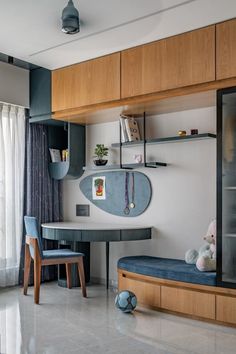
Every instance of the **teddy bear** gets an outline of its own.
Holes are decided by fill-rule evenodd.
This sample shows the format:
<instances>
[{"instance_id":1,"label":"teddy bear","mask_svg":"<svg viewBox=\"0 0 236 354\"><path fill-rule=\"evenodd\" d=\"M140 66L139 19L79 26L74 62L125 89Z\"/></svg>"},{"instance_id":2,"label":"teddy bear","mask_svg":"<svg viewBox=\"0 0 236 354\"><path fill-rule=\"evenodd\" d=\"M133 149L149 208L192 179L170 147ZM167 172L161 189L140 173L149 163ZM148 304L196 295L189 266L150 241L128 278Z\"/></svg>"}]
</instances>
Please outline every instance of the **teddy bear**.
<instances>
[{"instance_id":1,"label":"teddy bear","mask_svg":"<svg viewBox=\"0 0 236 354\"><path fill-rule=\"evenodd\" d=\"M204 236L204 240L207 242L201 246L199 250L199 251L192 249L188 250L185 255L185 262L188 264L196 264L197 269L200 271L215 271L216 269L216 220L214 219L210 224L208 228L206 236Z\"/></svg>"}]
</instances>

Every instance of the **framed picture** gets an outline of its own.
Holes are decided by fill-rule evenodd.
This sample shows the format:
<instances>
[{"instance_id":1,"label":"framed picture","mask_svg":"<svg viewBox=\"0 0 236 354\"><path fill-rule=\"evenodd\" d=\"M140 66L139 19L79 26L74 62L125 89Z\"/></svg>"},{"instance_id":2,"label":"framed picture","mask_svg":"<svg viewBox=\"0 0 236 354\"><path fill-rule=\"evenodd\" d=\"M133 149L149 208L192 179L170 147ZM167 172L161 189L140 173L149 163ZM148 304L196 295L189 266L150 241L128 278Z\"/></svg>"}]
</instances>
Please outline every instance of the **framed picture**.
<instances>
[{"instance_id":1,"label":"framed picture","mask_svg":"<svg viewBox=\"0 0 236 354\"><path fill-rule=\"evenodd\" d=\"M92 182L92 196L93 200L105 200L106 198L106 177L104 176L99 176L97 177L93 177Z\"/></svg>"}]
</instances>

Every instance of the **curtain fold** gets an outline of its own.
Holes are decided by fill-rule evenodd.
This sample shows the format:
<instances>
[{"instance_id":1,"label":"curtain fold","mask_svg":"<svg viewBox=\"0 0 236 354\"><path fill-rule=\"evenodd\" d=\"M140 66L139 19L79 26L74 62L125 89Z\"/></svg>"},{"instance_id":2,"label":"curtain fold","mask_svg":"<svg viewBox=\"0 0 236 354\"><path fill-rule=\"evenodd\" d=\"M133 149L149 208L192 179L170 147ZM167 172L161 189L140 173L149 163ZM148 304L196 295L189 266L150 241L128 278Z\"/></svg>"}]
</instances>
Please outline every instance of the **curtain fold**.
<instances>
[{"instance_id":1,"label":"curtain fold","mask_svg":"<svg viewBox=\"0 0 236 354\"><path fill-rule=\"evenodd\" d=\"M0 287L16 285L18 280L22 234L23 204L24 192L23 194L24 174L25 136L25 110L20 107L4 104L0 104Z\"/></svg>"},{"instance_id":2,"label":"curtain fold","mask_svg":"<svg viewBox=\"0 0 236 354\"><path fill-rule=\"evenodd\" d=\"M62 209L61 211L62 201L61 186L60 182L51 178L48 171L49 155L47 136L48 131L47 126L38 124L31 124L27 123L26 132L26 147L25 170L24 206L24 214L37 217L40 224L46 222L58 221L62 220ZM57 266L51 266L49 267L42 267L42 281L47 281L57 279ZM19 277L19 284L23 283L24 252L25 240L25 232L23 232L21 255L21 263ZM55 241L43 240L44 249L50 249L57 248L57 244ZM30 281L31 285L33 282L33 274L31 270Z\"/></svg>"}]
</instances>

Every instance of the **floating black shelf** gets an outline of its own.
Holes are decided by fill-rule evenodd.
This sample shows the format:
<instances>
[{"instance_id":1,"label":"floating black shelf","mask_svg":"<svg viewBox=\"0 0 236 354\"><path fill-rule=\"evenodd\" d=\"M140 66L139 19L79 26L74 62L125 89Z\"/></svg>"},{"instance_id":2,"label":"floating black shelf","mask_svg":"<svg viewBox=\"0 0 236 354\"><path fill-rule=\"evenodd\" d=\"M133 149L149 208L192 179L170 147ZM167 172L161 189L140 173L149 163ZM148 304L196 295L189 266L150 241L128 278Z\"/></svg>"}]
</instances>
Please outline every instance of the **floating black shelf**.
<instances>
[{"instance_id":1,"label":"floating black shelf","mask_svg":"<svg viewBox=\"0 0 236 354\"><path fill-rule=\"evenodd\" d=\"M216 134L208 133L204 133L202 134L191 135L181 136L176 136L160 138L148 139L146 140L146 144L157 144L173 142L179 142L195 140L200 140L212 138L216 138ZM142 140L139 141L122 143L122 147L130 147L134 146L143 145L144 141ZM111 146L115 148L116 148L120 147L120 143L113 143Z\"/></svg>"},{"instance_id":2,"label":"floating black shelf","mask_svg":"<svg viewBox=\"0 0 236 354\"><path fill-rule=\"evenodd\" d=\"M146 165L143 163L136 163L124 164L122 165L122 169L134 169L144 167L155 168L162 167L166 167L167 165L166 163L160 162L150 162L146 163ZM91 166L83 167L83 170L114 170L121 169L121 166L118 164L114 165L98 166Z\"/></svg>"}]
</instances>

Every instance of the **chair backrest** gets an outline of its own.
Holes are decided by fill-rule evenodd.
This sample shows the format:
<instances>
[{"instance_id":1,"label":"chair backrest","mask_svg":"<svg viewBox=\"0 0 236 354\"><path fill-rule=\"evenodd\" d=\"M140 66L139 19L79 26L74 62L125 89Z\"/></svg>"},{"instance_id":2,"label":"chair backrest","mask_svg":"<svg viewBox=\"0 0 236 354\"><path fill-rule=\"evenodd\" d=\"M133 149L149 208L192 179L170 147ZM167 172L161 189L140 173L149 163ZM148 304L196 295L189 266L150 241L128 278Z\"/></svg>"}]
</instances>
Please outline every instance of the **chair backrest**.
<instances>
[{"instance_id":1,"label":"chair backrest","mask_svg":"<svg viewBox=\"0 0 236 354\"><path fill-rule=\"evenodd\" d=\"M26 235L30 237L30 238L34 238L37 239L38 243L39 252L41 259L43 256L43 247L40 233L39 232L38 222L36 217L26 216L24 216L24 220L26 232ZM34 250L32 246L33 245L29 245L31 257L34 258Z\"/></svg>"}]
</instances>

